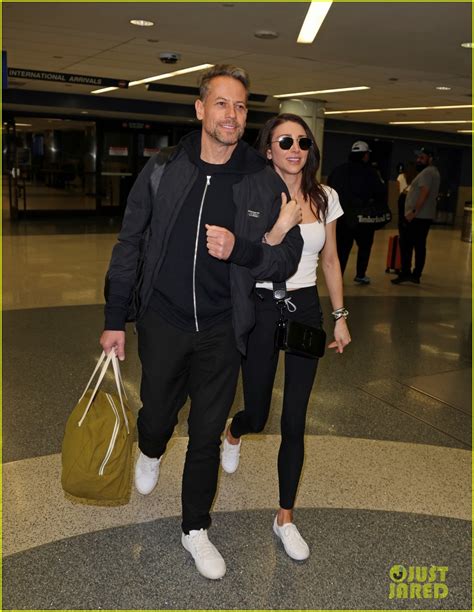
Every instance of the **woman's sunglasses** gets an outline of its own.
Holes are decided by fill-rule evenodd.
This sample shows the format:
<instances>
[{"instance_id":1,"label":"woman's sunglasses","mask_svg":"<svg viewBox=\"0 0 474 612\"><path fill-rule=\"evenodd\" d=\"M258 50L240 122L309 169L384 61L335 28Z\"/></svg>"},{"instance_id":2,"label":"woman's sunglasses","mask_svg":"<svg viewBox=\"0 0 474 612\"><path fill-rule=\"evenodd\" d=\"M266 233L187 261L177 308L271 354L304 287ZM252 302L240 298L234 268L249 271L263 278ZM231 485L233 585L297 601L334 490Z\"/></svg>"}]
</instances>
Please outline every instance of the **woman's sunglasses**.
<instances>
[{"instance_id":1,"label":"woman's sunglasses","mask_svg":"<svg viewBox=\"0 0 474 612\"><path fill-rule=\"evenodd\" d=\"M273 143L278 142L281 149L284 150L289 150L293 146L294 140L291 136L284 136L276 140L271 142ZM312 145L312 139L306 137L302 137L298 139L298 145L301 150L305 151L309 150Z\"/></svg>"}]
</instances>

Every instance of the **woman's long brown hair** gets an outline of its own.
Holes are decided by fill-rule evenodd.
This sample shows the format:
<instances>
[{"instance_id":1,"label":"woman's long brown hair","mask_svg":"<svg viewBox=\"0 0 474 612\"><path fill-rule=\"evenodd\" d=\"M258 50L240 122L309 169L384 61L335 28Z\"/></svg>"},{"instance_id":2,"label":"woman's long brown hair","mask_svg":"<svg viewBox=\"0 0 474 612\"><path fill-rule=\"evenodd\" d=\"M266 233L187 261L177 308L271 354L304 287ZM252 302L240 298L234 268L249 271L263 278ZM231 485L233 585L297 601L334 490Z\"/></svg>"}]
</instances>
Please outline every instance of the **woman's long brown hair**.
<instances>
[{"instance_id":1,"label":"woman's long brown hair","mask_svg":"<svg viewBox=\"0 0 474 612\"><path fill-rule=\"evenodd\" d=\"M308 152L308 156L307 161L302 171L301 191L306 199L309 199L311 207L316 217L320 221L324 221L327 215L328 201L327 193L323 187L316 179L316 173L319 168L320 162L320 152L313 135L308 125L302 118L297 115L287 113L283 113L267 121L260 131L258 136L256 145L259 151L266 157L267 150L271 147L271 143L274 130L283 123L288 122L292 122L301 126L305 131L307 137L311 139L313 143Z\"/></svg>"}]
</instances>

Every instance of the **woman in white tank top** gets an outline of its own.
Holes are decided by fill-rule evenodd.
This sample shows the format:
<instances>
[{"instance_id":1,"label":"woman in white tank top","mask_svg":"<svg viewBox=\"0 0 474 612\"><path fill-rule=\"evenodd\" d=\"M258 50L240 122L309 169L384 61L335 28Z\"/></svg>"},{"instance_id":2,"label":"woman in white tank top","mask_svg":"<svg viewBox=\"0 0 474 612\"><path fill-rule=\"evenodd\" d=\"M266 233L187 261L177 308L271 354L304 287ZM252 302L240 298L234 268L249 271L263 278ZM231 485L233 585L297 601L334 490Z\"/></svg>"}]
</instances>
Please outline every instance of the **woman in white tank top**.
<instances>
[{"instance_id":1,"label":"woman in white tank top","mask_svg":"<svg viewBox=\"0 0 474 612\"><path fill-rule=\"evenodd\" d=\"M302 256L296 273L285 282L290 295L288 317L316 327L322 325L322 315L316 285L318 261L320 256L335 319L334 340L328 345L340 354L351 340L346 321L348 313L343 304L343 286L336 245L336 219L343 214L337 193L333 189L319 184L315 177L320 163L320 153L308 125L297 115L283 114L270 120L260 131L259 147L287 186L292 200L284 203L278 220L270 232L265 235L264 241L271 245L279 244L291 227L299 223L304 243ZM285 352L285 381L281 425L281 442L278 458L279 490L279 510L274 521L273 530L281 540L288 555L295 560L303 560L309 556L309 548L293 522L293 511L304 455L304 438L306 411L317 368L317 360ZM255 285L256 324L249 337L247 356L242 360L242 374L245 408L236 414L226 431L222 449L222 465L225 472L232 473L238 468L242 434L262 431L268 417L279 352L274 349L274 333L279 310L273 297L273 283L263 280Z\"/></svg>"}]
</instances>

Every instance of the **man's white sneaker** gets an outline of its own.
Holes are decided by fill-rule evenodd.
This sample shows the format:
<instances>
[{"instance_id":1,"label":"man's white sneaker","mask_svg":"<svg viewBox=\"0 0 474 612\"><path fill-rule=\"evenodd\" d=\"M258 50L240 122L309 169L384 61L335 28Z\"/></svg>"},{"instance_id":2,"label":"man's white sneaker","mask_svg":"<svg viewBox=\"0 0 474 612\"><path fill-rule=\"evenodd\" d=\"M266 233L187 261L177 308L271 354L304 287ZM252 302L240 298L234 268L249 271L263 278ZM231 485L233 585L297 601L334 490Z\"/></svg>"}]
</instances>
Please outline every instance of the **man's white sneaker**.
<instances>
[{"instance_id":1,"label":"man's white sneaker","mask_svg":"<svg viewBox=\"0 0 474 612\"><path fill-rule=\"evenodd\" d=\"M230 474L235 472L239 465L241 442L240 440L238 444L230 444L225 436L222 446L221 459L221 463L222 467L225 472Z\"/></svg>"},{"instance_id":2,"label":"man's white sneaker","mask_svg":"<svg viewBox=\"0 0 474 612\"><path fill-rule=\"evenodd\" d=\"M275 518L273 528L274 533L281 539L286 552L292 559L301 561L307 559L310 554L309 547L300 534L296 526L292 523L287 523L281 526L278 525L276 516Z\"/></svg>"},{"instance_id":3,"label":"man's white sneaker","mask_svg":"<svg viewBox=\"0 0 474 612\"><path fill-rule=\"evenodd\" d=\"M151 493L155 487L157 483L159 475L159 469L161 458L150 458L141 452L140 451L135 467L134 476L135 486L138 492L143 495L147 495Z\"/></svg>"},{"instance_id":4,"label":"man's white sneaker","mask_svg":"<svg viewBox=\"0 0 474 612\"><path fill-rule=\"evenodd\" d=\"M207 530L201 529L199 530L191 530L188 535L182 533L182 545L192 556L195 562L196 567L203 576L209 579L220 579L226 574L226 565L223 558L215 546L208 540Z\"/></svg>"}]
</instances>

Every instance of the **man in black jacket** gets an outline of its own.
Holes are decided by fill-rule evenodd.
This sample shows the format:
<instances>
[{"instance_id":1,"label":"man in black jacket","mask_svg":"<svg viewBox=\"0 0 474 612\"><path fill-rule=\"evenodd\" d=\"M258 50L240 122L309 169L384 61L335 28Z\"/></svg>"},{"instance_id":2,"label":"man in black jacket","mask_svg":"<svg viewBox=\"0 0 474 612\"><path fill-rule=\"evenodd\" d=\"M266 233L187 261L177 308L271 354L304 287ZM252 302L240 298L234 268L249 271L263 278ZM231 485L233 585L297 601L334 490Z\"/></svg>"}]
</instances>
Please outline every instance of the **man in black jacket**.
<instances>
[{"instance_id":1,"label":"man in black jacket","mask_svg":"<svg viewBox=\"0 0 474 612\"><path fill-rule=\"evenodd\" d=\"M138 416L139 456L135 469L135 485L140 493L149 495L157 483L160 461L177 422L178 414L189 394L191 401L189 420L189 440L182 482L182 544L192 555L200 574L212 579L221 578L226 572L225 561L206 535L211 522L209 511L216 492L220 439L235 394L241 354L245 354L247 336L255 321L253 290L255 279L285 280L295 271L302 251L302 240L298 228L278 227L283 240L277 247L262 243L262 237L277 221L281 206L286 206L286 186L261 156L241 140L247 116L248 76L242 69L220 64L202 76L199 99L195 103L197 116L202 122L202 131L190 134L182 140L164 168L155 157L143 169L130 193L118 242L114 248L109 269L104 331L100 341L104 351L116 350L118 357L124 359L125 325L130 297L135 283L140 241L147 226L150 236L143 265L137 326L139 354L142 366L141 398L143 404Z\"/></svg>"},{"instance_id":2,"label":"man in black jacket","mask_svg":"<svg viewBox=\"0 0 474 612\"><path fill-rule=\"evenodd\" d=\"M366 274L374 237L374 228L369 224L359 223L357 216L358 210L371 200L378 201L386 199L386 192L384 184L374 168L369 163L370 149L367 143L363 141L355 141L352 146L348 162L336 167L329 177L328 184L337 191L345 214L337 220L336 233L338 255L343 275L355 239L358 249L355 282L361 285L366 285L370 283L370 279Z\"/></svg>"}]
</instances>

